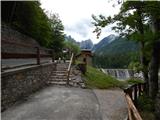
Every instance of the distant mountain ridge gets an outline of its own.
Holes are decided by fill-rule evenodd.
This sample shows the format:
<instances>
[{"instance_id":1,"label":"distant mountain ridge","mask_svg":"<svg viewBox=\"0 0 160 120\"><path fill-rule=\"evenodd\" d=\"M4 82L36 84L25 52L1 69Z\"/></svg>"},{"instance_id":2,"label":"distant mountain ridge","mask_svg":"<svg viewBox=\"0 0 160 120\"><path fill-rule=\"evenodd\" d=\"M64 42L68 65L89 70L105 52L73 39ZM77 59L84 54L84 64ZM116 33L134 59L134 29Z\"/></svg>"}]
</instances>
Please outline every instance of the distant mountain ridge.
<instances>
[{"instance_id":1,"label":"distant mountain ridge","mask_svg":"<svg viewBox=\"0 0 160 120\"><path fill-rule=\"evenodd\" d=\"M94 45L91 39L80 41L82 42L77 42L75 39L70 36L65 35L65 40L72 42L78 45L82 49L90 49L96 54L102 55L109 54L124 53L137 51L139 48L138 49L138 44L136 42L129 40L125 39L127 38L123 38L113 35L115 34L112 34L104 38L98 43Z\"/></svg>"},{"instance_id":2,"label":"distant mountain ridge","mask_svg":"<svg viewBox=\"0 0 160 120\"><path fill-rule=\"evenodd\" d=\"M95 44L92 50L93 52L97 50L97 49L101 49L100 48L105 46L112 42L116 39L116 36L112 34L102 39L99 43Z\"/></svg>"},{"instance_id":3,"label":"distant mountain ridge","mask_svg":"<svg viewBox=\"0 0 160 120\"><path fill-rule=\"evenodd\" d=\"M93 42L89 39L87 40L83 40L85 41L80 42L80 48L83 49L92 49L93 47Z\"/></svg>"},{"instance_id":4,"label":"distant mountain ridge","mask_svg":"<svg viewBox=\"0 0 160 120\"><path fill-rule=\"evenodd\" d=\"M129 40L128 40L125 38L123 38L111 35L111 36L106 37L99 42L99 43L94 46L92 50L95 54L102 55L114 54L123 53L133 52L138 51L139 48L137 43L133 41Z\"/></svg>"},{"instance_id":5,"label":"distant mountain ridge","mask_svg":"<svg viewBox=\"0 0 160 120\"><path fill-rule=\"evenodd\" d=\"M80 42L78 42L73 38L69 35L70 36L65 35L64 38L66 41L69 41L79 46L80 46Z\"/></svg>"},{"instance_id":6,"label":"distant mountain ridge","mask_svg":"<svg viewBox=\"0 0 160 120\"><path fill-rule=\"evenodd\" d=\"M117 37L119 36L113 37L107 37L98 43L93 50L94 54L93 63L94 66L102 68L128 68L129 64L133 61L138 61L139 59L139 44L132 40L127 40L127 38Z\"/></svg>"},{"instance_id":7,"label":"distant mountain ridge","mask_svg":"<svg viewBox=\"0 0 160 120\"><path fill-rule=\"evenodd\" d=\"M93 43L91 39L80 41L82 42L78 42L73 38L69 35L70 36L65 35L65 40L68 41L69 41L76 44L82 49L90 49L90 51L93 47Z\"/></svg>"}]
</instances>

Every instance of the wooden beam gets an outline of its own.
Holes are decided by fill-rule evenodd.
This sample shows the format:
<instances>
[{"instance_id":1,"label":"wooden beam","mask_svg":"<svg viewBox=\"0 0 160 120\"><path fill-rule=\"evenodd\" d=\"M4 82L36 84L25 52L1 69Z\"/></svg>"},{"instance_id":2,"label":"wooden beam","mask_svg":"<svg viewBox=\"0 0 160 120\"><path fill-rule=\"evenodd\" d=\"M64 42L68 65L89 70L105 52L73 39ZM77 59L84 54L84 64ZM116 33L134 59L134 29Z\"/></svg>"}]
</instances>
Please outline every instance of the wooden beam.
<instances>
[{"instance_id":1,"label":"wooden beam","mask_svg":"<svg viewBox=\"0 0 160 120\"><path fill-rule=\"evenodd\" d=\"M142 119L137 109L136 108L128 94L125 95L125 98L126 98L128 105L129 108L128 109L129 109L129 113L128 113L129 114L129 120L132 120L133 117L131 116L131 111L133 112L133 116L134 116L135 120L142 120ZM132 110L130 111L130 110Z\"/></svg>"}]
</instances>

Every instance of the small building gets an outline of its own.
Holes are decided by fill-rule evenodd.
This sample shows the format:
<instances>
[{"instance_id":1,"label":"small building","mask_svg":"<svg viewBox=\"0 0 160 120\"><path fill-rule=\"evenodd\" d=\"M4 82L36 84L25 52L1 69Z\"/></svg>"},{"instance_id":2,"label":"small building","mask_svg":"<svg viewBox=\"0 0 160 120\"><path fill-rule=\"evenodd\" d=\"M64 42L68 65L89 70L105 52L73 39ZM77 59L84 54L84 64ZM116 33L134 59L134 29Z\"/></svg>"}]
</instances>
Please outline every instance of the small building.
<instances>
[{"instance_id":1,"label":"small building","mask_svg":"<svg viewBox=\"0 0 160 120\"><path fill-rule=\"evenodd\" d=\"M82 49L80 53L80 55L79 53L76 57L76 61L77 60L81 62L86 63L88 65L92 65L92 59L93 55L91 51L92 50L86 49Z\"/></svg>"}]
</instances>

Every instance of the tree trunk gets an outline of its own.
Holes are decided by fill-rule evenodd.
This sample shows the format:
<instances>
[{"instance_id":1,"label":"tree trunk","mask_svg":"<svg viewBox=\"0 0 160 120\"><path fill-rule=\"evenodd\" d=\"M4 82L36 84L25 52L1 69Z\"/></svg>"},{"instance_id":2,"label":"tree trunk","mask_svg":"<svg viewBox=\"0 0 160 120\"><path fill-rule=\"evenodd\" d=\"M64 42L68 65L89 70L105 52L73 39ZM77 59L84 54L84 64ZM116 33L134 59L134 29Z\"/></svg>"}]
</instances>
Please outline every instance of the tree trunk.
<instances>
[{"instance_id":1,"label":"tree trunk","mask_svg":"<svg viewBox=\"0 0 160 120\"><path fill-rule=\"evenodd\" d=\"M144 80L146 83L146 90L145 91L148 96L149 87L149 83L148 70L149 61L146 59L144 48L144 42L142 41L140 42L141 46L141 56L140 54L141 60L141 64L143 67L143 71L142 69Z\"/></svg>"},{"instance_id":2,"label":"tree trunk","mask_svg":"<svg viewBox=\"0 0 160 120\"><path fill-rule=\"evenodd\" d=\"M142 37L141 38L140 44L141 50L141 55L140 56L141 60L141 64L143 68L142 73L143 71L143 76L146 83L146 90L145 91L148 96L149 87L148 76L148 66L149 62L146 58L144 48L145 48L144 33L144 29L143 25L144 27L142 20L143 16L142 18L142 13L143 13L141 8L137 8L138 18L137 20L138 24L138 29Z\"/></svg>"},{"instance_id":3,"label":"tree trunk","mask_svg":"<svg viewBox=\"0 0 160 120\"><path fill-rule=\"evenodd\" d=\"M150 74L149 82L150 84L149 89L149 93L150 97L155 98L157 93L158 93L158 87L159 87L158 84L158 73L160 65L160 37L159 39L160 35L159 37L160 29L160 19L155 17L152 17L152 20L154 29L153 33L154 32L156 36L155 41L153 45L152 60L151 58L150 69L149 75Z\"/></svg>"},{"instance_id":4,"label":"tree trunk","mask_svg":"<svg viewBox=\"0 0 160 120\"><path fill-rule=\"evenodd\" d=\"M150 75L149 80L149 86L150 84L149 89L149 96L153 98L155 98L158 91L158 75L160 60L160 41L159 41L155 42L155 43L153 47L152 57L150 65L149 77Z\"/></svg>"}]
</instances>

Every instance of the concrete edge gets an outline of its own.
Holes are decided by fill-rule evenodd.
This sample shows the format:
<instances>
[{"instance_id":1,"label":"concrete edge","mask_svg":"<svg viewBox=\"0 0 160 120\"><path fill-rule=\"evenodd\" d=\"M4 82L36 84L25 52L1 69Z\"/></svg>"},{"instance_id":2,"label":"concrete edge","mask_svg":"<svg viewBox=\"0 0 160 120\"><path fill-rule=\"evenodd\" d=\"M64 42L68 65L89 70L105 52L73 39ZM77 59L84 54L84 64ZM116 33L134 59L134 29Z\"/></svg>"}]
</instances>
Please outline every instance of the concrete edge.
<instances>
[{"instance_id":1,"label":"concrete edge","mask_svg":"<svg viewBox=\"0 0 160 120\"><path fill-rule=\"evenodd\" d=\"M21 72L28 71L26 70L31 70L39 68L44 67L51 65L56 65L56 63L46 63L44 64L38 65L34 65L22 67L11 69L7 70L3 72L1 72L1 77L6 77L4 76L15 74Z\"/></svg>"}]
</instances>

